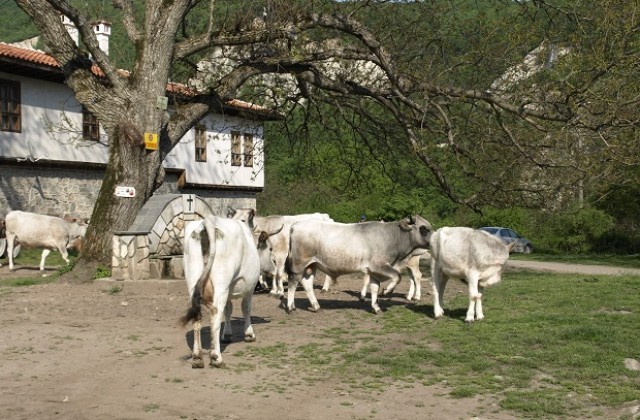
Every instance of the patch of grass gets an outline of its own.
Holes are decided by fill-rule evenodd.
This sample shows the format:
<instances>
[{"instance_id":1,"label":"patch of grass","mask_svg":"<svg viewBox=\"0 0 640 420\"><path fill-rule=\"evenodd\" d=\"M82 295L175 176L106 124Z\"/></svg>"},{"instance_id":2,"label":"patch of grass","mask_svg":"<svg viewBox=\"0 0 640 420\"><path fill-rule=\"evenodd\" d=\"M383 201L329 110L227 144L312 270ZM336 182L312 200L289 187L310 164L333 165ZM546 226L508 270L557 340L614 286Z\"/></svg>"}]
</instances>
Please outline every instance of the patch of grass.
<instances>
[{"instance_id":1,"label":"patch of grass","mask_svg":"<svg viewBox=\"0 0 640 420\"><path fill-rule=\"evenodd\" d=\"M161 407L157 404L148 404L143 407L144 412L148 412L156 411Z\"/></svg>"},{"instance_id":2,"label":"patch of grass","mask_svg":"<svg viewBox=\"0 0 640 420\"><path fill-rule=\"evenodd\" d=\"M33 277L10 278L8 279L0 279L0 286L12 287L33 286L33 285L46 284L54 282L58 276L52 275L53 276L41 277L43 276Z\"/></svg>"},{"instance_id":3,"label":"patch of grass","mask_svg":"<svg viewBox=\"0 0 640 420\"><path fill-rule=\"evenodd\" d=\"M110 269L102 266L98 266L96 270L96 275L95 273L94 279L99 279L111 277L111 273Z\"/></svg>"},{"instance_id":4,"label":"patch of grass","mask_svg":"<svg viewBox=\"0 0 640 420\"><path fill-rule=\"evenodd\" d=\"M109 294L114 295L120 293L123 289L123 287L119 285L116 284L111 286L108 291Z\"/></svg>"},{"instance_id":5,"label":"patch of grass","mask_svg":"<svg viewBox=\"0 0 640 420\"><path fill-rule=\"evenodd\" d=\"M453 293L451 285L445 296L445 317L433 320L433 309L429 297L419 304L392 306L373 323L363 321L346 328L328 328L318 333L321 339L309 344L292 348L287 346L253 347L247 351L256 358L277 361L286 360L305 382L316 383L329 379L338 380L342 387L381 392L392 383L397 384L402 382L445 385L452 397L464 398L490 394L496 396L502 409L512 411L519 417L602 417L602 412L637 400L640 390L640 373L624 368L624 358L640 359L640 276L591 276L522 272L506 272L502 283L485 289L483 303L486 320L470 324L464 322L468 301L467 293Z\"/></svg>"}]
</instances>

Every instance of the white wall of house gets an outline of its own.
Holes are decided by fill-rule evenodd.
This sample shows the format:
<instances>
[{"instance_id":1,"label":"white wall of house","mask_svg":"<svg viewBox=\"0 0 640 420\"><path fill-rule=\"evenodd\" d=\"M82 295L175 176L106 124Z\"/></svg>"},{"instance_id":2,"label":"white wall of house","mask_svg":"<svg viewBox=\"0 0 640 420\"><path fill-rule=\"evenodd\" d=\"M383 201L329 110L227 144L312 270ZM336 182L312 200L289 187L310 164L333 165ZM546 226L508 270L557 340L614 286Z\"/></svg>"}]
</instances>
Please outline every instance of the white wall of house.
<instances>
[{"instance_id":1,"label":"white wall of house","mask_svg":"<svg viewBox=\"0 0 640 420\"><path fill-rule=\"evenodd\" d=\"M206 128L207 136L206 149L206 162L195 162L195 128L191 129L165 159L164 164L165 168L174 168L185 169L186 181L192 184L205 185L209 184L233 187L264 187L264 144L262 123L241 118L214 114L209 114L199 123ZM244 166L244 158L239 166L231 166L232 131L239 133L243 136L250 135L253 139L253 166ZM246 150L240 150L244 154Z\"/></svg>"},{"instance_id":2,"label":"white wall of house","mask_svg":"<svg viewBox=\"0 0 640 420\"><path fill-rule=\"evenodd\" d=\"M82 108L76 100L69 88L62 84L8 74L0 72L0 78L7 80L20 82L21 108L21 121L22 131L18 133L12 132L0 131L0 156L4 158L11 158L22 159L26 158L77 162L106 163L108 158L108 150L106 145L82 140Z\"/></svg>"},{"instance_id":3,"label":"white wall of house","mask_svg":"<svg viewBox=\"0 0 640 420\"><path fill-rule=\"evenodd\" d=\"M0 72L0 78L20 82L21 98L21 118L22 132L18 133L0 131L0 157L26 162L31 161L106 163L108 159L107 137L101 129L101 142L82 141L82 107L75 99L71 90L63 84L51 82ZM195 162L195 152L194 129L190 130L166 158L163 164L167 168L184 170L187 183L210 187L219 186L225 187L256 188L264 188L264 178L263 127L261 122L227 115L210 114L202 120L202 125L206 127L207 139L206 162ZM231 166L231 135L233 131L253 137L253 166L245 166L243 158L241 166Z\"/></svg>"}]
</instances>

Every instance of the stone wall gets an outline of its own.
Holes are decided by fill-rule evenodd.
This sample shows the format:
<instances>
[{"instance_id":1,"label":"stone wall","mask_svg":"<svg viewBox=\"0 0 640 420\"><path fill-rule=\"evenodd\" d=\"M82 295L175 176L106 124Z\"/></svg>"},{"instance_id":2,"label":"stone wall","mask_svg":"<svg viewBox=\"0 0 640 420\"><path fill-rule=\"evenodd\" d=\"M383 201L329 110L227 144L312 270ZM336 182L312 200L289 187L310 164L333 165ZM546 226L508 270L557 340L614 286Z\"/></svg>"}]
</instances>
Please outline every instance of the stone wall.
<instances>
[{"instance_id":1,"label":"stone wall","mask_svg":"<svg viewBox=\"0 0 640 420\"><path fill-rule=\"evenodd\" d=\"M32 163L23 162L19 163L0 163L0 218L11 210L20 210L63 217L67 215L74 217L89 219L99 192L104 174L104 170L100 168L76 168L36 165ZM215 214L224 215L228 205L235 208L256 207L256 193L251 191L241 191L189 188L179 189L177 185L178 175L170 173L166 175L165 182L155 194L196 194L208 203Z\"/></svg>"},{"instance_id":2,"label":"stone wall","mask_svg":"<svg viewBox=\"0 0 640 420\"><path fill-rule=\"evenodd\" d=\"M192 194L155 194L140 211L130 229L124 232L115 232L113 238L112 277L117 280L138 280L172 278L184 278L183 259L184 228L186 223L214 215L212 209L202 198Z\"/></svg>"}]
</instances>

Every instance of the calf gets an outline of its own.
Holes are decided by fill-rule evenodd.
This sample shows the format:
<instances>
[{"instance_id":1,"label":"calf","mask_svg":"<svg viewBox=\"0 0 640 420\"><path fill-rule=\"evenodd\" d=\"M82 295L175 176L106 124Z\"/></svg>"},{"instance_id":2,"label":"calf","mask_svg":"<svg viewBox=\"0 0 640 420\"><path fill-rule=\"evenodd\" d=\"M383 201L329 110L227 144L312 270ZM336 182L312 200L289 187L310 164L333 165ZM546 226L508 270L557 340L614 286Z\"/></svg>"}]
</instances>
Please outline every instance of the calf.
<instances>
[{"instance_id":1,"label":"calf","mask_svg":"<svg viewBox=\"0 0 640 420\"><path fill-rule=\"evenodd\" d=\"M192 354L192 368L202 368L204 364L201 355L201 304L205 305L211 312L211 334L213 347L210 352L210 364L219 367L223 365L220 343L220 330L223 314L225 319L223 334L225 340L230 341L232 334L231 325L232 299L242 298L242 310L245 324L244 331L244 341L255 341L255 335L251 323L251 312L252 296L260 274L260 264L256 246L247 225L241 221L218 217L210 217L196 222L190 222L185 228L184 251L184 271L191 302L191 306L181 320L184 325L193 321L194 343ZM202 243L200 233L206 229L209 246L208 256L205 266L203 255Z\"/></svg>"},{"instance_id":2,"label":"calf","mask_svg":"<svg viewBox=\"0 0 640 420\"><path fill-rule=\"evenodd\" d=\"M14 247L16 240L24 247L43 248L40 265L40 271L44 270L46 258L52 250L57 249L67 264L69 263L67 249L73 245L78 238L82 238L86 234L87 226L73 222L69 222L57 217L20 211L10 211L5 218L7 245L7 252L10 270L14 270Z\"/></svg>"},{"instance_id":3,"label":"calf","mask_svg":"<svg viewBox=\"0 0 640 420\"><path fill-rule=\"evenodd\" d=\"M311 305L310 310L317 311L320 307L313 291L313 280L318 269L332 277L359 272L370 277L371 302L372 310L377 314L380 310L377 299L380 282L391 278L393 286L399 281L400 270L414 251L419 248L428 249L432 229L430 224L418 215L401 221L388 223L380 222L371 222L348 224L314 221L307 221L293 224L290 230L290 243L288 265L289 281L286 310L291 311L295 309L294 294L298 283L301 281Z\"/></svg>"},{"instance_id":4,"label":"calf","mask_svg":"<svg viewBox=\"0 0 640 420\"><path fill-rule=\"evenodd\" d=\"M398 264L399 271L401 270L406 266L409 272L409 289L405 298L410 301L413 300L419 301L421 298L421 287L422 273L419 266L421 258L430 259L429 251L418 247L409 257ZM366 293L370 283L370 276L366 273L363 277L363 284L360 295L360 300L364 301L366 298ZM331 285L336 283L336 280L329 276L327 276L322 288L323 293L329 291ZM389 284L382 293L382 295L390 293L395 287L397 283L393 284Z\"/></svg>"},{"instance_id":5,"label":"calf","mask_svg":"<svg viewBox=\"0 0 640 420\"><path fill-rule=\"evenodd\" d=\"M482 294L485 287L500 282L503 269L509 257L509 253L514 246L515 242L507 246L497 237L486 232L465 227L443 227L433 234L430 241L432 260L431 264L434 302L434 318L440 318L444 312L441 305L448 278L457 278L467 282L469 290L469 306L465 321L471 322L484 319L482 308Z\"/></svg>"}]
</instances>

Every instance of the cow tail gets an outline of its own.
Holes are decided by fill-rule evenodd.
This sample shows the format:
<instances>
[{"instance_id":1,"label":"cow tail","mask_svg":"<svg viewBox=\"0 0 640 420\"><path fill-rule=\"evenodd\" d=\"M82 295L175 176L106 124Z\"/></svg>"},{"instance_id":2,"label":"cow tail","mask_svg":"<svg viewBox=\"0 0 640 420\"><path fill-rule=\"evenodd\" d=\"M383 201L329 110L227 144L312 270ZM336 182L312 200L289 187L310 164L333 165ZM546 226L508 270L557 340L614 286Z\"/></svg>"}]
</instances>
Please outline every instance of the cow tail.
<instances>
[{"instance_id":1,"label":"cow tail","mask_svg":"<svg viewBox=\"0 0 640 420\"><path fill-rule=\"evenodd\" d=\"M216 250L215 241L215 224L209 219L205 218L203 221L209 240L209 256L206 264L195 286L191 300L191 306L180 320L183 326L193 321L199 321L201 318L201 312L202 294L207 281L209 280L211 270L215 257Z\"/></svg>"}]
</instances>

